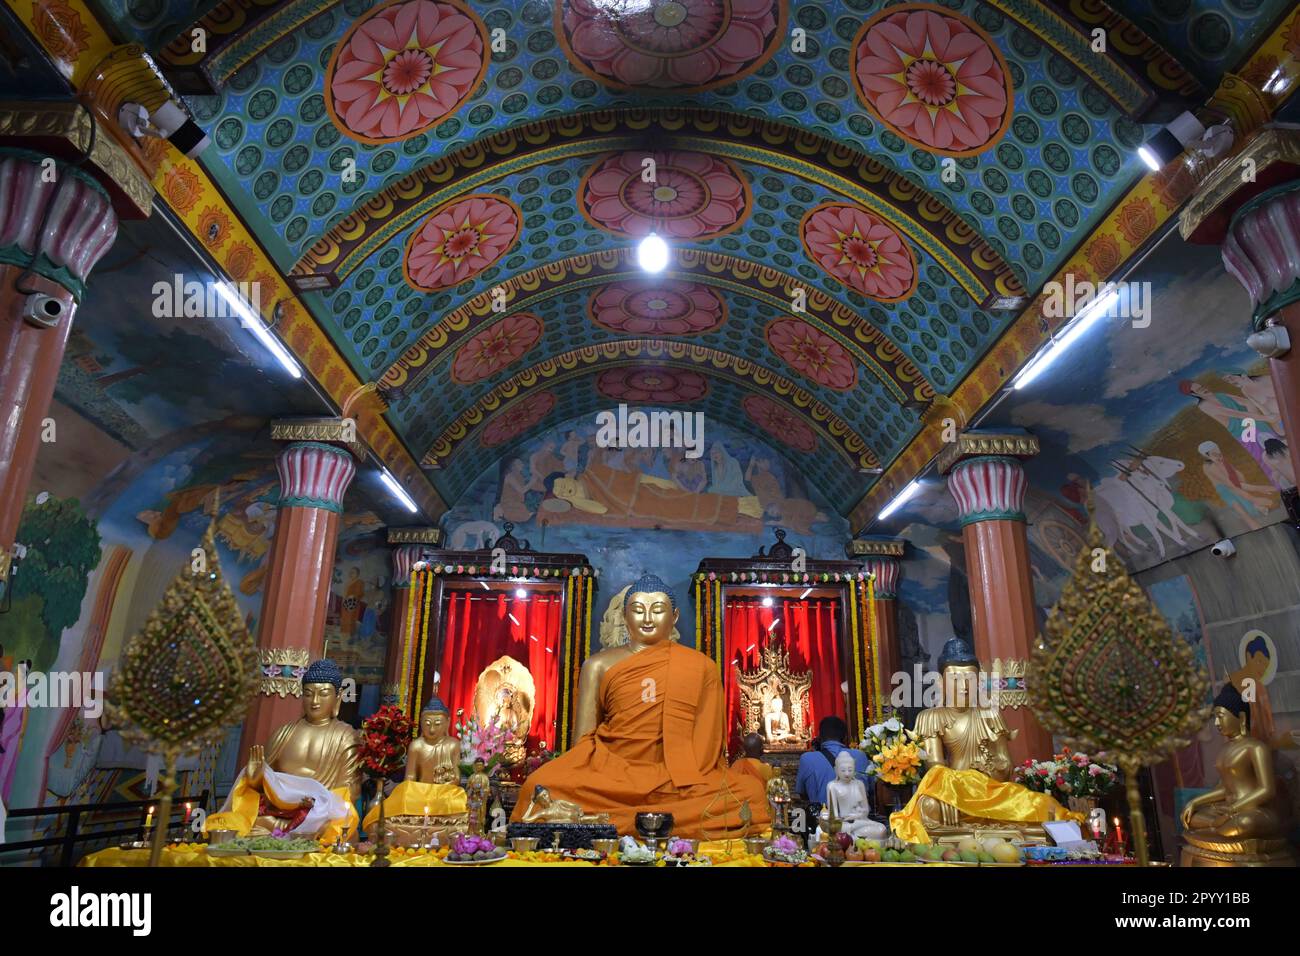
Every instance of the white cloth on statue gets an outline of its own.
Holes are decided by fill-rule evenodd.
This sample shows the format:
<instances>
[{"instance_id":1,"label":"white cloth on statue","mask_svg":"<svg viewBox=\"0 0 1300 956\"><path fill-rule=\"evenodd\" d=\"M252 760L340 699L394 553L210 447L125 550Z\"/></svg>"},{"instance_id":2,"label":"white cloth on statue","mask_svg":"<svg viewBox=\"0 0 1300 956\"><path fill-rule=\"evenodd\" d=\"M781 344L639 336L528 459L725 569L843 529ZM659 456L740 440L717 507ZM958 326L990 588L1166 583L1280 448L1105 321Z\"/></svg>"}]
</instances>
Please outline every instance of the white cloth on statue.
<instances>
[{"instance_id":1,"label":"white cloth on statue","mask_svg":"<svg viewBox=\"0 0 1300 956\"><path fill-rule=\"evenodd\" d=\"M345 819L348 814L348 804L336 794L314 779L275 771L269 766L263 765L263 786L281 804L295 805L307 798L314 799L314 804L301 824L288 832L296 836L311 837L321 831L332 821ZM220 812L231 811L234 791L233 787ZM246 776L246 770L241 770L236 786Z\"/></svg>"}]
</instances>

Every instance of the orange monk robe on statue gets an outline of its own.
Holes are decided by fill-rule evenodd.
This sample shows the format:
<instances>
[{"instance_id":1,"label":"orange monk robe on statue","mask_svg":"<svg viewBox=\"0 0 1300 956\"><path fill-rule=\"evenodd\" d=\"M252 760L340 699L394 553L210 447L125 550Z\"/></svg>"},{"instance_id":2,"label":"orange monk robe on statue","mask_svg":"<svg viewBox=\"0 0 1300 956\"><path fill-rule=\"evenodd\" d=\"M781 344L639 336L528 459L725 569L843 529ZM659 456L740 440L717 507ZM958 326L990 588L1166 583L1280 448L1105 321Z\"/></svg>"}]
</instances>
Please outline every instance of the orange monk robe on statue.
<instances>
[{"instance_id":1,"label":"orange monk robe on statue","mask_svg":"<svg viewBox=\"0 0 1300 956\"><path fill-rule=\"evenodd\" d=\"M674 817L673 834L689 838L721 838L742 836L741 803L747 801L751 818L748 833L760 834L771 820L764 787L754 776L730 772L723 757L724 700L722 683L715 664L703 653L665 641L617 662L604 673L599 689L602 719L594 731L581 737L567 752L543 765L526 779L511 819L518 821L530 803L535 786L547 787L552 797L572 801L588 813L607 813L621 834L635 834L635 814L644 811L670 812Z\"/></svg>"}]
</instances>

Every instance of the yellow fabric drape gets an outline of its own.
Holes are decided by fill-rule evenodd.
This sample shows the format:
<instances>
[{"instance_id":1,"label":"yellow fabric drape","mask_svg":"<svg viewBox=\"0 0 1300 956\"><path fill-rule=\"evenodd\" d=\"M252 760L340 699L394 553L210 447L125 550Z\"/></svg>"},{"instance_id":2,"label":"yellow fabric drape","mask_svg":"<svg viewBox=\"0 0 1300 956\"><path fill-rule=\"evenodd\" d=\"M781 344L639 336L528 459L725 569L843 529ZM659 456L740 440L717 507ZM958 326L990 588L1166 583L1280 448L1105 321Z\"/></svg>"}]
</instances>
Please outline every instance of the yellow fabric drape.
<instances>
[{"instance_id":1,"label":"yellow fabric drape","mask_svg":"<svg viewBox=\"0 0 1300 956\"><path fill-rule=\"evenodd\" d=\"M1030 790L1018 784L997 782L977 770L955 771L947 767L936 765L928 771L909 802L901 811L891 814L890 825L895 836L909 843L930 843L930 837L921 820L920 800L925 795L956 807L967 815L990 820L1013 822L1042 822L1053 819L1084 819L1083 815L1067 811L1050 795Z\"/></svg>"},{"instance_id":2,"label":"yellow fabric drape","mask_svg":"<svg viewBox=\"0 0 1300 956\"><path fill-rule=\"evenodd\" d=\"M209 814L204 823L204 831L230 829L242 836L248 834L256 821L260 804L261 792L247 785L241 774L232 790L230 811ZM326 842L335 842L341 837L350 838L356 834L358 819L348 786L332 788L332 792L343 800L347 808L347 818L330 821L316 838ZM278 799L271 788L267 786L266 795L271 803L281 809L291 809Z\"/></svg>"},{"instance_id":3,"label":"yellow fabric drape","mask_svg":"<svg viewBox=\"0 0 1300 956\"><path fill-rule=\"evenodd\" d=\"M384 812L387 819L399 816L442 816L467 813L467 795L464 789L453 784L441 784L412 781L402 781L384 801ZM379 807L373 805L362 822L362 833L369 833L379 814Z\"/></svg>"}]
</instances>

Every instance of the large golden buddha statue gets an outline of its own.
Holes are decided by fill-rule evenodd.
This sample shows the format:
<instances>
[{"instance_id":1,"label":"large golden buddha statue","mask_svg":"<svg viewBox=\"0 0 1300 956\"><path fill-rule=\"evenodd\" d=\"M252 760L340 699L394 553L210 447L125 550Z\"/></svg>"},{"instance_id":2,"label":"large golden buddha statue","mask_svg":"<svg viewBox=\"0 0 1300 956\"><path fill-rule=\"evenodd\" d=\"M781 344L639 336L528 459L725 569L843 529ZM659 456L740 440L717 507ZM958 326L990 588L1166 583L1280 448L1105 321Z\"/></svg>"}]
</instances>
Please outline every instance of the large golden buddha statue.
<instances>
[{"instance_id":1,"label":"large golden buddha statue","mask_svg":"<svg viewBox=\"0 0 1300 956\"><path fill-rule=\"evenodd\" d=\"M1295 866L1295 861L1288 848L1279 807L1278 792L1270 745L1249 735L1249 707L1233 684L1226 684L1214 701L1213 722L1227 742L1215 765L1220 775L1219 786L1187 802L1181 815L1185 844L1182 854L1183 866Z\"/></svg>"},{"instance_id":2,"label":"large golden buddha statue","mask_svg":"<svg viewBox=\"0 0 1300 956\"><path fill-rule=\"evenodd\" d=\"M1069 815L1050 795L1033 791L1010 781L1012 762L1007 745L1017 732L1007 728L995 706L983 706L979 700L980 664L968 642L958 637L946 642L939 660L944 704L920 712L914 727L929 769L905 809L891 816L891 826L897 836L910 842L929 842L922 835L939 840L954 839L978 829L993 835L1045 840L1040 822Z\"/></svg>"},{"instance_id":3,"label":"large golden buddha statue","mask_svg":"<svg viewBox=\"0 0 1300 956\"><path fill-rule=\"evenodd\" d=\"M302 679L303 717L278 728L267 744L250 747L249 758L220 812L207 817L204 830L230 829L242 835L282 832L331 842L354 831L357 817L352 805L359 792L359 742L355 728L337 718L341 704L342 672L332 660L318 660L309 666Z\"/></svg>"},{"instance_id":4,"label":"large golden buddha statue","mask_svg":"<svg viewBox=\"0 0 1300 956\"><path fill-rule=\"evenodd\" d=\"M575 743L567 752L541 766L524 782L512 818L520 822L535 804L534 790L544 786L548 799L578 806L584 815L607 814L620 833L633 833L636 813L656 811L674 814L674 833L687 837L738 835L746 829L741 808L747 803L753 824L765 824L769 817L762 784L752 776L730 773L723 756L724 690L716 665L706 655L669 640L680 612L671 589L655 575L644 575L628 589L623 607L629 642L597 652L583 664L579 678Z\"/></svg>"},{"instance_id":5,"label":"large golden buddha statue","mask_svg":"<svg viewBox=\"0 0 1300 956\"><path fill-rule=\"evenodd\" d=\"M460 742L449 733L450 715L448 706L435 696L428 701L420 715L419 736L409 745L405 777L384 800L385 825L392 825L399 843L410 842L407 830L423 830L426 826L439 829L464 823L467 806L466 792L459 784ZM362 826L363 832L370 834L377 821L380 809L376 803L367 813ZM418 838L427 836L413 834Z\"/></svg>"}]
</instances>

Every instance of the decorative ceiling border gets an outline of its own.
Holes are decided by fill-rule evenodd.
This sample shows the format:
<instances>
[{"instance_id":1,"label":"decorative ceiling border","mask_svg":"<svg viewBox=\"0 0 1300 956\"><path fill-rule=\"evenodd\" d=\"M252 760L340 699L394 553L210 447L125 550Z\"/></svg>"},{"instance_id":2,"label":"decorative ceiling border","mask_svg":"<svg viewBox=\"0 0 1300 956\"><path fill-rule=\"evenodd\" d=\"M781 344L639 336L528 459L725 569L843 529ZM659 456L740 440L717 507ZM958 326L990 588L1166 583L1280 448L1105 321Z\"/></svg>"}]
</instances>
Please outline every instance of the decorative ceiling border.
<instances>
[{"instance_id":1,"label":"decorative ceiling border","mask_svg":"<svg viewBox=\"0 0 1300 956\"><path fill-rule=\"evenodd\" d=\"M156 192L203 247L235 281L258 281L266 310L279 306L280 314L277 327L288 348L341 408L363 385L314 319L202 166L169 146L152 179ZM82 0L61 0L57 5L39 0L5 0L79 92L114 45ZM376 402L360 402L354 413L358 433L432 519L446 511L446 504L383 416Z\"/></svg>"},{"instance_id":2,"label":"decorative ceiling border","mask_svg":"<svg viewBox=\"0 0 1300 956\"><path fill-rule=\"evenodd\" d=\"M981 307L999 300L1020 300L1028 295L1009 265L969 224L935 195L871 157L808 132L765 119L710 110L651 108L582 113L536 122L487 136L429 163L368 197L313 244L291 269L290 278L303 290L336 285L391 239L439 205L461 193L476 190L522 170L578 156L593 156L624 149L647 148L647 130L656 126L666 131L667 141L656 140L655 148L691 149L784 171L824 186L882 216L938 262ZM712 135L732 137L727 141L706 138Z\"/></svg>"},{"instance_id":3,"label":"decorative ceiling border","mask_svg":"<svg viewBox=\"0 0 1300 956\"><path fill-rule=\"evenodd\" d=\"M1150 238L1162 229L1189 197L1195 185L1177 161L1137 182L1112 208L1096 228L1080 244L1049 281L1060 284L1072 273L1076 281L1102 282L1117 272ZM1037 352L1065 319L1049 320L1042 312L1048 297L1041 290L952 393L943 413L967 422L1001 389L1008 378ZM941 418L935 414L851 510L848 517L854 533L868 526L883 507L943 449ZM1296 46L1291 34L1300 35L1300 8L1281 21L1237 73L1261 83L1269 82L1274 110L1300 86L1300 57L1290 48ZM1238 78L1229 74L1224 81L1235 82Z\"/></svg>"},{"instance_id":4,"label":"decorative ceiling border","mask_svg":"<svg viewBox=\"0 0 1300 956\"><path fill-rule=\"evenodd\" d=\"M900 402L930 400L936 393L933 386L890 338L856 312L794 278L770 267L718 253L687 249L678 253L679 268L667 274L668 278L693 280L742 294L789 313L791 298L796 289L807 292L806 311L797 315L809 318L843 344ZM645 273L631 267L631 250L624 248L574 256L516 275L498 286L507 309L495 314L491 292L480 294L445 315L408 348L380 377L380 388L409 391L451 355L463 340L515 312L536 308L542 301L568 290L642 277Z\"/></svg>"},{"instance_id":5,"label":"decorative ceiling border","mask_svg":"<svg viewBox=\"0 0 1300 956\"><path fill-rule=\"evenodd\" d=\"M691 344L653 340L621 340L571 350L524 369L497 385L466 409L435 439L422 457L421 465L430 468L443 467L465 440L494 413L536 389L617 366L648 364L697 370L707 364L714 373L764 397L775 398L800 417L809 421L855 468L879 468L877 455L849 424L797 383L753 362L719 350Z\"/></svg>"}]
</instances>

